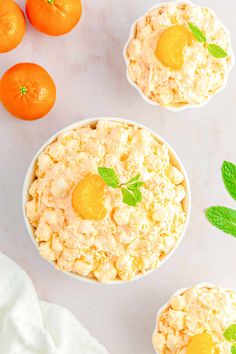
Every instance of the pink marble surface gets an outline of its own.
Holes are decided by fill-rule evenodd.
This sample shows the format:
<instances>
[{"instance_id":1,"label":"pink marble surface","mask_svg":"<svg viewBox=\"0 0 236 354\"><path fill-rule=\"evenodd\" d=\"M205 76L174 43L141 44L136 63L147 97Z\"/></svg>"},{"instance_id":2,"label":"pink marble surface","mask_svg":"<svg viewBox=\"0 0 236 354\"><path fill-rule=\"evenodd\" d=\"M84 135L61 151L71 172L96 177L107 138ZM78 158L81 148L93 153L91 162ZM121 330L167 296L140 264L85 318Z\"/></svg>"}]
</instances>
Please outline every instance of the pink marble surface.
<instances>
[{"instance_id":1,"label":"pink marble surface","mask_svg":"<svg viewBox=\"0 0 236 354\"><path fill-rule=\"evenodd\" d=\"M155 324L155 315L158 309L176 289L185 287L200 282L210 282L229 287L236 288L235 272L236 266L236 240L217 231L206 222L203 211L208 206L215 204L223 204L236 207L226 192L221 181L220 170L221 163L225 159L236 162L235 145L236 119L235 120L236 92L235 68L233 71L226 89L216 97L205 107L178 113L172 113L160 108L147 105L126 81L122 50L128 35L131 23L154 4L154 0L84 0L84 11L82 21L74 31L65 37L53 38L38 33L28 24L27 34L22 45L12 52L0 56L0 75L13 64L24 61L40 63L54 76L58 89L58 97L56 106L47 118L34 122L19 121L9 116L0 106L0 249L18 263L28 272L41 298L67 307L95 337L107 347L111 354L144 354L153 353L151 337ZM34 154L45 140L64 126L85 118L110 115L124 117L138 121L154 129L174 146L182 159L189 174L192 189L193 211L191 222L186 236L180 247L167 264L151 275L138 282L121 286L106 286L85 284L70 278L56 271L46 262L40 258L26 231L23 221L21 207L21 198L22 186L26 170ZM236 43L235 0L199 0L198 3L213 8L232 32L234 47ZM24 1L18 1L23 8Z\"/></svg>"}]
</instances>

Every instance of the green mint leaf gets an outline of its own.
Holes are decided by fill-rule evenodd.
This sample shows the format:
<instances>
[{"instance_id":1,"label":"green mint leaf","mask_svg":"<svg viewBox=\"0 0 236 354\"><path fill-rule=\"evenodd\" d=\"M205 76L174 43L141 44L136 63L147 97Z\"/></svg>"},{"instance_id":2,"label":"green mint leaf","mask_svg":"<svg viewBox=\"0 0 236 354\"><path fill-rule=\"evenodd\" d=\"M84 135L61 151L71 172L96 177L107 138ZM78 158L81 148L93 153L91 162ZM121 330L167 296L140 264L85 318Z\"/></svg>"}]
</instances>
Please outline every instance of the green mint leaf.
<instances>
[{"instance_id":1,"label":"green mint leaf","mask_svg":"<svg viewBox=\"0 0 236 354\"><path fill-rule=\"evenodd\" d=\"M231 352L232 354L236 354L236 344L233 344L232 348L231 346Z\"/></svg>"},{"instance_id":2,"label":"green mint leaf","mask_svg":"<svg viewBox=\"0 0 236 354\"><path fill-rule=\"evenodd\" d=\"M127 184L131 184L138 181L141 175L140 173L138 174L134 177L132 178L127 182L125 183Z\"/></svg>"},{"instance_id":3,"label":"green mint leaf","mask_svg":"<svg viewBox=\"0 0 236 354\"><path fill-rule=\"evenodd\" d=\"M113 188L118 188L119 186L119 179L114 170L110 168L102 167L98 167L98 172L100 176L107 185Z\"/></svg>"},{"instance_id":4,"label":"green mint leaf","mask_svg":"<svg viewBox=\"0 0 236 354\"><path fill-rule=\"evenodd\" d=\"M233 324L231 325L225 330L224 335L225 339L230 342L234 341L232 342L236 341L236 324Z\"/></svg>"},{"instance_id":5,"label":"green mint leaf","mask_svg":"<svg viewBox=\"0 0 236 354\"><path fill-rule=\"evenodd\" d=\"M206 42L207 39L205 35L197 26L192 23L189 23L188 25L190 30L198 42Z\"/></svg>"},{"instance_id":6,"label":"green mint leaf","mask_svg":"<svg viewBox=\"0 0 236 354\"><path fill-rule=\"evenodd\" d=\"M217 207L212 207L206 210L206 216L208 220L211 224L224 232L236 237L236 210L231 209L226 207L216 206Z\"/></svg>"},{"instance_id":7,"label":"green mint leaf","mask_svg":"<svg viewBox=\"0 0 236 354\"><path fill-rule=\"evenodd\" d=\"M208 50L211 55L216 58L224 58L228 56L228 54L219 46L215 44L208 44L207 47Z\"/></svg>"},{"instance_id":8,"label":"green mint leaf","mask_svg":"<svg viewBox=\"0 0 236 354\"><path fill-rule=\"evenodd\" d=\"M232 198L236 200L236 165L230 162L224 161L223 165L222 166L222 175L225 187L231 196Z\"/></svg>"},{"instance_id":9,"label":"green mint leaf","mask_svg":"<svg viewBox=\"0 0 236 354\"><path fill-rule=\"evenodd\" d=\"M137 189L143 186L144 184L144 182L137 182L135 183L134 183L128 186L128 189L133 190Z\"/></svg>"},{"instance_id":10,"label":"green mint leaf","mask_svg":"<svg viewBox=\"0 0 236 354\"><path fill-rule=\"evenodd\" d=\"M123 198L123 203L124 203L130 206L135 206L137 205L137 201L135 197L131 192L124 188L121 189Z\"/></svg>"},{"instance_id":11,"label":"green mint leaf","mask_svg":"<svg viewBox=\"0 0 236 354\"><path fill-rule=\"evenodd\" d=\"M131 191L133 194L137 202L138 203L142 201L142 194L140 190L136 187L133 185L129 186L126 188Z\"/></svg>"},{"instance_id":12,"label":"green mint leaf","mask_svg":"<svg viewBox=\"0 0 236 354\"><path fill-rule=\"evenodd\" d=\"M142 194L140 190L138 189L137 189L133 191L134 196L137 202L138 203L142 201Z\"/></svg>"}]
</instances>

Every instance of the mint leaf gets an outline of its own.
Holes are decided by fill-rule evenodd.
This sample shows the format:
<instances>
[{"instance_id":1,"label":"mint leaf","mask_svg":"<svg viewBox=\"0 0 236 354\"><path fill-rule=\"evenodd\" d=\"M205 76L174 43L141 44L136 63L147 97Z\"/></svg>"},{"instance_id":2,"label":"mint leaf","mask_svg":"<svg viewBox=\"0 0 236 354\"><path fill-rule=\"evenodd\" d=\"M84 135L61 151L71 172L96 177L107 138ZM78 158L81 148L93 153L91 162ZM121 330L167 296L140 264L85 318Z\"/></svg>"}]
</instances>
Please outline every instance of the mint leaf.
<instances>
[{"instance_id":1,"label":"mint leaf","mask_svg":"<svg viewBox=\"0 0 236 354\"><path fill-rule=\"evenodd\" d=\"M231 196L232 198L236 200L236 165L230 162L224 161L223 165L222 166L222 175L225 187Z\"/></svg>"},{"instance_id":2,"label":"mint leaf","mask_svg":"<svg viewBox=\"0 0 236 354\"><path fill-rule=\"evenodd\" d=\"M208 50L211 55L216 58L224 58L228 56L228 54L219 46L215 44L208 44L207 47Z\"/></svg>"},{"instance_id":3,"label":"mint leaf","mask_svg":"<svg viewBox=\"0 0 236 354\"><path fill-rule=\"evenodd\" d=\"M141 202L142 200L142 194L140 190L134 185L131 185L127 187L128 190L132 192L137 202Z\"/></svg>"},{"instance_id":4,"label":"mint leaf","mask_svg":"<svg viewBox=\"0 0 236 354\"><path fill-rule=\"evenodd\" d=\"M217 207L212 207L206 210L206 216L209 221L211 224L224 232L236 237L236 210L231 209L226 207L216 206Z\"/></svg>"},{"instance_id":5,"label":"mint leaf","mask_svg":"<svg viewBox=\"0 0 236 354\"><path fill-rule=\"evenodd\" d=\"M231 352L232 354L236 354L236 344L234 344L231 348Z\"/></svg>"},{"instance_id":6,"label":"mint leaf","mask_svg":"<svg viewBox=\"0 0 236 354\"><path fill-rule=\"evenodd\" d=\"M114 170L110 168L102 167L98 167L98 172L100 176L107 185L113 188L118 188L119 186L119 179Z\"/></svg>"},{"instance_id":7,"label":"mint leaf","mask_svg":"<svg viewBox=\"0 0 236 354\"><path fill-rule=\"evenodd\" d=\"M224 335L225 339L230 342L235 341L236 341L236 324L233 324L231 325L225 330Z\"/></svg>"},{"instance_id":8,"label":"mint leaf","mask_svg":"<svg viewBox=\"0 0 236 354\"><path fill-rule=\"evenodd\" d=\"M124 203L130 206L135 206L137 205L137 201L135 197L131 192L124 188L121 189L123 198L123 203Z\"/></svg>"},{"instance_id":9,"label":"mint leaf","mask_svg":"<svg viewBox=\"0 0 236 354\"><path fill-rule=\"evenodd\" d=\"M135 183L134 183L128 186L128 189L132 190L137 189L143 186L145 184L142 182L137 182Z\"/></svg>"},{"instance_id":10,"label":"mint leaf","mask_svg":"<svg viewBox=\"0 0 236 354\"><path fill-rule=\"evenodd\" d=\"M206 42L207 40L206 36L205 35L197 26L192 23L189 23L188 25L190 30L198 42Z\"/></svg>"},{"instance_id":11,"label":"mint leaf","mask_svg":"<svg viewBox=\"0 0 236 354\"><path fill-rule=\"evenodd\" d=\"M127 182L125 183L127 184L131 184L139 180L139 179L141 175L140 173L138 174L134 177L132 178Z\"/></svg>"},{"instance_id":12,"label":"mint leaf","mask_svg":"<svg viewBox=\"0 0 236 354\"><path fill-rule=\"evenodd\" d=\"M142 201L142 194L140 190L138 189L134 190L133 189L133 193L135 198L137 202L138 203Z\"/></svg>"}]
</instances>

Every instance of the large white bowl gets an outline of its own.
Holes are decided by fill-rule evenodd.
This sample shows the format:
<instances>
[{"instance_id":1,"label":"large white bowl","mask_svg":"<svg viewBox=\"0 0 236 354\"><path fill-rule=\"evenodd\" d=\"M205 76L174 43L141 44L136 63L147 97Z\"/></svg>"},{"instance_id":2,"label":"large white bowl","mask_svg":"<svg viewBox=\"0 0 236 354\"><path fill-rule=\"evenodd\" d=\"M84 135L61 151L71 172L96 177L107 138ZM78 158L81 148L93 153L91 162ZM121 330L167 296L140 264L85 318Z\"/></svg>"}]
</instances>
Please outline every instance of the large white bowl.
<instances>
[{"instance_id":1,"label":"large white bowl","mask_svg":"<svg viewBox=\"0 0 236 354\"><path fill-rule=\"evenodd\" d=\"M23 214L26 227L31 239L38 249L38 246L34 234L35 230L34 229L27 218L25 205L29 198L29 189L31 185L35 178L35 167L39 156L45 149L48 145L55 141L59 134L63 133L62 132L89 125L93 125L101 120L105 120L116 121L130 124L131 125L135 125L148 131L162 144L166 144L168 147L172 162L183 174L185 179L184 184L187 193L184 201L183 202L183 207L187 214L187 218L184 230L173 250L166 255L160 263L158 267L147 272L147 273L138 275L134 280L137 280L152 272L158 268L168 260L179 245L183 238L188 226L191 212L191 196L189 180L187 174L183 165L180 159L177 154L171 146L162 138L158 134L152 130L140 124L126 119L111 117L107 117L105 118L93 118L85 120L80 121L65 128L60 131L51 137L39 150L34 157L27 171L24 183L23 189L22 202ZM95 283L100 283L95 279L85 277L69 272L64 272L67 274L75 278L86 282ZM122 284L127 283L127 281L116 280L107 284Z\"/></svg>"},{"instance_id":2,"label":"large white bowl","mask_svg":"<svg viewBox=\"0 0 236 354\"><path fill-rule=\"evenodd\" d=\"M134 22L131 26L130 34L128 39L123 49L123 55L126 65L126 76L129 83L137 90L144 101L151 105L156 106L160 106L168 110L173 112L177 112L185 110L190 108L201 107L205 106L215 95L223 90L226 86L229 76L230 72L234 65L235 59L233 51L230 54L232 59L225 78L224 84L215 94L210 97L206 101L201 104L192 105L188 104L177 107L173 106L164 106L152 100L145 95L136 83L132 81L129 75L128 70L129 60L127 54L128 47L135 34L137 24L152 10L164 6L166 6L172 3L182 3L195 4L188 0L175 0L177 1L163 2L158 3L150 8L147 12L136 20ZM221 22L220 22L222 26L228 34L231 40L231 35L229 29ZM205 6L203 6L209 9L213 12L213 10Z\"/></svg>"},{"instance_id":3,"label":"large white bowl","mask_svg":"<svg viewBox=\"0 0 236 354\"><path fill-rule=\"evenodd\" d=\"M219 286L214 285L210 283L201 283L194 286L188 288L184 288L179 290L174 293L166 304L161 307L157 314L156 319L156 326L153 334L153 338L158 331L159 331L159 327L158 326L160 318L163 312L167 310L169 307L172 299L176 296L182 295L183 294L187 291L194 287L201 288L207 288L209 289L217 287L220 288ZM231 289L229 290L235 291L235 289ZM156 352L156 354L160 354L162 353ZM155 346L154 349L155 351ZM154 347L154 344L153 345Z\"/></svg>"}]
</instances>

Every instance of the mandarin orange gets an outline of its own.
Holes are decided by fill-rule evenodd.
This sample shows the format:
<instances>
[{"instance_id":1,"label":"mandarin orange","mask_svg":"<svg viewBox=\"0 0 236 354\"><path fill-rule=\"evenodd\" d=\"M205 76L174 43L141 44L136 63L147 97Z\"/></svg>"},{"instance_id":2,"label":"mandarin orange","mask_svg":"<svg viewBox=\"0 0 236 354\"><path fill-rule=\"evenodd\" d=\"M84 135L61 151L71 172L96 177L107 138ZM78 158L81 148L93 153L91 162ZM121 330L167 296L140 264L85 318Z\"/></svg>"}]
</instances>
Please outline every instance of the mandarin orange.
<instances>
[{"instance_id":1,"label":"mandarin orange","mask_svg":"<svg viewBox=\"0 0 236 354\"><path fill-rule=\"evenodd\" d=\"M26 23L24 15L22 11L18 5L14 1L10 0L1 0L0 3L0 53L4 53L9 51L17 47L21 42L24 36L26 28Z\"/></svg>"},{"instance_id":2,"label":"mandarin orange","mask_svg":"<svg viewBox=\"0 0 236 354\"><path fill-rule=\"evenodd\" d=\"M190 341L187 347L187 354L211 354L215 353L215 345L214 343L211 335L205 332L202 333L194 336L193 336Z\"/></svg>"},{"instance_id":3,"label":"mandarin orange","mask_svg":"<svg viewBox=\"0 0 236 354\"><path fill-rule=\"evenodd\" d=\"M170 68L174 70L180 70L184 63L184 57L183 52L184 48L187 44L191 45L193 37L191 33L188 29L181 25L177 25L170 27L163 32L158 40L156 48L156 55L163 65Z\"/></svg>"},{"instance_id":4,"label":"mandarin orange","mask_svg":"<svg viewBox=\"0 0 236 354\"><path fill-rule=\"evenodd\" d=\"M74 190L72 194L72 204L75 210L83 219L94 220L102 220L106 215L107 211L103 204L103 200L105 184L101 177L97 175L89 175L84 178L80 181L79 181Z\"/></svg>"},{"instance_id":5,"label":"mandarin orange","mask_svg":"<svg viewBox=\"0 0 236 354\"><path fill-rule=\"evenodd\" d=\"M3 105L11 114L18 118L26 120L33 120L41 118L47 114L52 108L55 102L56 96L56 88L53 80L46 70L37 64L27 63L20 63L9 69L3 76L0 82L0 98Z\"/></svg>"},{"instance_id":6,"label":"mandarin orange","mask_svg":"<svg viewBox=\"0 0 236 354\"><path fill-rule=\"evenodd\" d=\"M26 9L27 15L30 21L35 28L39 31L52 36L57 36L65 34L69 32L76 26L80 19L82 13L82 9L81 0L26 0Z\"/></svg>"}]
</instances>

